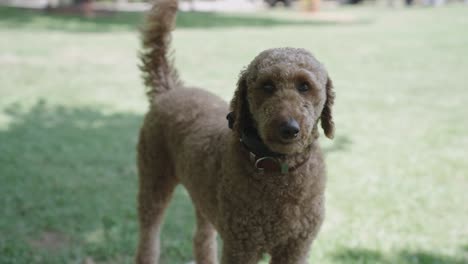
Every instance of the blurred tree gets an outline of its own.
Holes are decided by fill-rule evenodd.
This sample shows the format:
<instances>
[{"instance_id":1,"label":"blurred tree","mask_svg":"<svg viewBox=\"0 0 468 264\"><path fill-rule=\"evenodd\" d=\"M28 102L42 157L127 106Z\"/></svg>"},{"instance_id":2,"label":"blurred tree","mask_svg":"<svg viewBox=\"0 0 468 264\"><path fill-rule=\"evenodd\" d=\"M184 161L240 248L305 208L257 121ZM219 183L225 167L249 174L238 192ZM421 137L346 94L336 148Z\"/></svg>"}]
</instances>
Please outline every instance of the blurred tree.
<instances>
[{"instance_id":1,"label":"blurred tree","mask_svg":"<svg viewBox=\"0 0 468 264\"><path fill-rule=\"evenodd\" d=\"M303 8L307 11L314 12L318 12L320 9L321 0L303 0Z\"/></svg>"},{"instance_id":2,"label":"blurred tree","mask_svg":"<svg viewBox=\"0 0 468 264\"><path fill-rule=\"evenodd\" d=\"M87 17L94 17L95 15L94 0L49 0L46 9L50 12L66 14L81 14Z\"/></svg>"},{"instance_id":3,"label":"blurred tree","mask_svg":"<svg viewBox=\"0 0 468 264\"><path fill-rule=\"evenodd\" d=\"M265 0L265 2L271 7L275 7L278 3L282 2L285 7L290 7L292 2L292 0Z\"/></svg>"},{"instance_id":4,"label":"blurred tree","mask_svg":"<svg viewBox=\"0 0 468 264\"><path fill-rule=\"evenodd\" d=\"M73 0L74 3L83 14L87 17L92 17L95 15L94 8L94 0Z\"/></svg>"}]
</instances>

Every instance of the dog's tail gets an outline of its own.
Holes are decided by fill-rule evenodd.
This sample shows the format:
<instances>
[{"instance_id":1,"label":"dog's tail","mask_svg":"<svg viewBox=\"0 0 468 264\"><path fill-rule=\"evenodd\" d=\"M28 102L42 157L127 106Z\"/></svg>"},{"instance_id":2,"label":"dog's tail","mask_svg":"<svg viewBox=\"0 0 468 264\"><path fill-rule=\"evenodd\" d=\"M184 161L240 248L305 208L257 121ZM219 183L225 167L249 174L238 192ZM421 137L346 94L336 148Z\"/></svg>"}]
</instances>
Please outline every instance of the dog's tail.
<instances>
[{"instance_id":1,"label":"dog's tail","mask_svg":"<svg viewBox=\"0 0 468 264\"><path fill-rule=\"evenodd\" d=\"M177 0L153 0L155 1L150 12L148 13L145 26L142 31L142 49L140 53L141 64L140 67L146 88L146 93L149 99L150 103L152 103L156 95L171 89L182 84L174 67L169 52L169 48L171 37L171 31L173 30L178 6Z\"/></svg>"}]
</instances>

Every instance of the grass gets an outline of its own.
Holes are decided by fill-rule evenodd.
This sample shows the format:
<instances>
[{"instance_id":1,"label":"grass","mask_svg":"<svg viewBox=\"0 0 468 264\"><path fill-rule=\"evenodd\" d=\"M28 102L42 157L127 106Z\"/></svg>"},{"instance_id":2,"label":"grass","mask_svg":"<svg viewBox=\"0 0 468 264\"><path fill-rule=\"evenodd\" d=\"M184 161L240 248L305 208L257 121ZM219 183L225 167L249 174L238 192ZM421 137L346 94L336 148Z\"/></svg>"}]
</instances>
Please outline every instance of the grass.
<instances>
[{"instance_id":1,"label":"grass","mask_svg":"<svg viewBox=\"0 0 468 264\"><path fill-rule=\"evenodd\" d=\"M142 12L125 12L121 13L109 12L103 13L95 18L86 18L79 16L75 16L68 14L53 13L45 11L29 10L20 9L12 7L1 7L2 19L1 24L7 27L11 26L16 28L35 29L45 29L53 31L84 32L132 31L134 31L139 28L143 20ZM276 15L272 17L265 14L261 15L237 14L220 14L213 12L183 12L178 17L177 28L210 28L249 27L253 26L262 27L273 27L285 25L322 25L339 24L339 21L301 20L293 19L290 17L286 18Z\"/></svg>"},{"instance_id":2,"label":"grass","mask_svg":"<svg viewBox=\"0 0 468 264\"><path fill-rule=\"evenodd\" d=\"M314 52L326 65L336 86L337 98L336 107L337 139L332 142L323 139L328 165L327 218L311 254L311 263L454 264L468 263L468 166L467 160L468 138L468 94L466 76L468 61L467 6L453 5L439 8L387 9L364 7L334 10L335 15L357 16L356 23L326 23L292 18L297 14L288 12L249 14L182 13L173 39L177 63L183 78L189 84L204 87L228 100L232 94L238 72L260 51L269 47L286 46L304 47ZM1 7L0 14L0 263L81 263L88 258L97 263L131 263L137 238L135 206L136 183L135 148L138 129L147 106L137 68L138 37L136 31L142 16L136 14L116 15L93 20L44 14ZM163 263L184 263L192 259L191 239L194 217L187 194L179 188L167 216L162 236Z\"/></svg>"}]
</instances>

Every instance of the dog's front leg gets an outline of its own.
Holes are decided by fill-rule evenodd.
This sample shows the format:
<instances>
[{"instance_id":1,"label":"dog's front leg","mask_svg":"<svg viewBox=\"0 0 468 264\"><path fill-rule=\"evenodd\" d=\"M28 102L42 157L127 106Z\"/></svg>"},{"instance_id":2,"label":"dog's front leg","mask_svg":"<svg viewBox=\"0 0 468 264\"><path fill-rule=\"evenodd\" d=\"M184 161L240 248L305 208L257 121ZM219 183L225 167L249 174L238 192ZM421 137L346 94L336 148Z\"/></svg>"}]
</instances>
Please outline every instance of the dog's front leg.
<instances>
[{"instance_id":1,"label":"dog's front leg","mask_svg":"<svg viewBox=\"0 0 468 264\"><path fill-rule=\"evenodd\" d=\"M270 264L306 264L308 259L308 253L310 249L312 243L312 239L303 239L291 240L284 244L276 246L271 253L271 259Z\"/></svg>"},{"instance_id":2,"label":"dog's front leg","mask_svg":"<svg viewBox=\"0 0 468 264\"><path fill-rule=\"evenodd\" d=\"M224 241L223 247L221 264L254 264L258 263L259 259L260 259L261 255L255 248L248 248L239 245L245 244L241 241Z\"/></svg>"}]
</instances>

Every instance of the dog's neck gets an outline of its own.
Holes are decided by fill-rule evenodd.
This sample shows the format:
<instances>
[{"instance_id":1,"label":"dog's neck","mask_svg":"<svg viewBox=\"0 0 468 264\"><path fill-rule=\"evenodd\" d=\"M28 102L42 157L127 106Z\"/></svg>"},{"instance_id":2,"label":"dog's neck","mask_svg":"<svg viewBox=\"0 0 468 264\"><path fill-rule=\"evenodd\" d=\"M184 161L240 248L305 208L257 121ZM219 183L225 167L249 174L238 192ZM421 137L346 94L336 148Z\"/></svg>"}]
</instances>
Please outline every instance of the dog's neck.
<instances>
[{"instance_id":1,"label":"dog's neck","mask_svg":"<svg viewBox=\"0 0 468 264\"><path fill-rule=\"evenodd\" d=\"M242 130L239 136L239 141L244 148L248 153L250 161L259 173L272 172L279 172L282 174L286 174L294 171L306 163L309 158L315 143L313 142L306 147L301 153L287 154L275 152L269 149L267 145L263 142L258 133L257 129L252 126L248 126ZM229 128L233 128L232 113L229 113L227 117L229 124Z\"/></svg>"}]
</instances>

